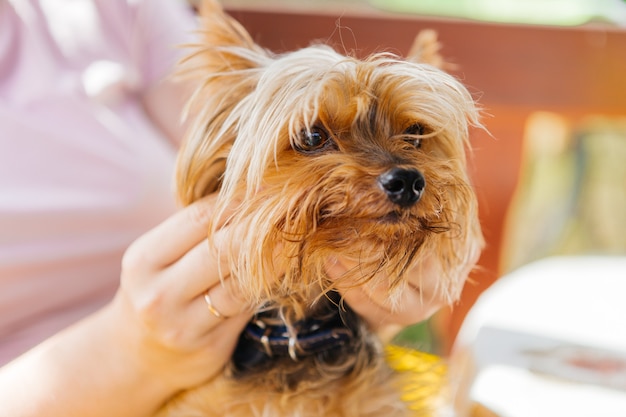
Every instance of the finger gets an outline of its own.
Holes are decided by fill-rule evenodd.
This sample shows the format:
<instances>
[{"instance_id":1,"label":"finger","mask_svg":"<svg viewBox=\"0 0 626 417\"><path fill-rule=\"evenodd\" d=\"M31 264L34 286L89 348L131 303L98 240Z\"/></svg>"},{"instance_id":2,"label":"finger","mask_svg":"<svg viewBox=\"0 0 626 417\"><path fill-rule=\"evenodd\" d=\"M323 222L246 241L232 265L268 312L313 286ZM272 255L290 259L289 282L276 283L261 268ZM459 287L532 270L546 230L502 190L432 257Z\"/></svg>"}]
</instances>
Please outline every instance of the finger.
<instances>
[{"instance_id":1,"label":"finger","mask_svg":"<svg viewBox=\"0 0 626 417\"><path fill-rule=\"evenodd\" d=\"M407 325L416 323L427 318L443 306L443 302L437 295L436 288L437 270L428 262L422 267L416 268L409 273L408 279L404 286L393 290L384 282L372 282L356 286L349 282L341 282L340 278L348 271L358 267L357 263L344 259L332 259L325 265L330 277L336 280L344 299L356 313L363 317L368 323L376 328L391 324Z\"/></svg>"},{"instance_id":2,"label":"finger","mask_svg":"<svg viewBox=\"0 0 626 417\"><path fill-rule=\"evenodd\" d=\"M203 293L191 301L184 304L169 301L150 308L144 316L153 334L157 335L162 345L173 347L186 347L191 350L200 349L207 343L206 335L219 326L226 322L240 323L249 321L253 314L247 303L236 295L231 279L226 279L223 284L218 284L209 290L210 299L214 309L220 312L221 318L211 312L205 299Z\"/></svg>"},{"instance_id":3,"label":"finger","mask_svg":"<svg viewBox=\"0 0 626 417\"><path fill-rule=\"evenodd\" d=\"M142 267L148 270L160 270L176 261L200 242L206 238L209 226L213 218L216 197L212 195L195 202L179 211L135 241L126 252L125 257L126 263L131 263L133 267Z\"/></svg>"},{"instance_id":4,"label":"finger","mask_svg":"<svg viewBox=\"0 0 626 417\"><path fill-rule=\"evenodd\" d=\"M399 293L396 300L392 301L388 290L377 289L373 290L366 286L352 288L342 292L345 302L358 314L362 317L372 326L376 328L392 324L405 326L417 323L427 319L445 304L442 301L432 297L427 297L418 290L413 288L407 288Z\"/></svg>"},{"instance_id":5,"label":"finger","mask_svg":"<svg viewBox=\"0 0 626 417\"><path fill-rule=\"evenodd\" d=\"M205 352L211 352L211 355L205 355L207 360L206 367L207 370L219 371L232 356L235 349L241 333L252 317L242 314L220 322L204 334L201 339L201 342Z\"/></svg>"},{"instance_id":6,"label":"finger","mask_svg":"<svg viewBox=\"0 0 626 417\"><path fill-rule=\"evenodd\" d=\"M368 295L360 287L356 287L345 290L341 292L344 302L358 315L364 319L371 326L376 329L394 322L392 315L390 310L372 302Z\"/></svg>"},{"instance_id":7,"label":"finger","mask_svg":"<svg viewBox=\"0 0 626 417\"><path fill-rule=\"evenodd\" d=\"M230 268L231 254L235 254L238 250L238 241L230 238L231 234L228 230L220 229L211 240L204 239L185 254L175 263L170 266L165 273L164 284L175 292L175 296L185 302L199 297L209 288L213 287L224 281L230 274ZM185 283L180 283L183 276Z\"/></svg>"},{"instance_id":8,"label":"finger","mask_svg":"<svg viewBox=\"0 0 626 417\"><path fill-rule=\"evenodd\" d=\"M233 280L229 278L224 281L208 289L200 296L194 299L189 308L193 310L192 315L202 322L198 324L199 328L204 328L208 331L226 321L243 316L249 320L253 314L253 310L248 302L239 296L234 287ZM208 301L206 296L208 294Z\"/></svg>"}]
</instances>

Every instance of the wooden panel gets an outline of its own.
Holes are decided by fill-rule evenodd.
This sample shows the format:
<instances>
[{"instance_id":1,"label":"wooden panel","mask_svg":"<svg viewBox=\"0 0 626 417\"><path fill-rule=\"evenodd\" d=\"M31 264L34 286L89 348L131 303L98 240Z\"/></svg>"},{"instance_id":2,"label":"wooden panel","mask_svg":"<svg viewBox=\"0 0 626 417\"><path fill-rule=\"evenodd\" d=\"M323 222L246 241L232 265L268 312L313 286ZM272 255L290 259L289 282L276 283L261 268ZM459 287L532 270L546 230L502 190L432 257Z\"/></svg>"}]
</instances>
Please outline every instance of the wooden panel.
<instances>
[{"instance_id":1,"label":"wooden panel","mask_svg":"<svg viewBox=\"0 0 626 417\"><path fill-rule=\"evenodd\" d=\"M547 27L493 24L463 21L403 17L345 14L340 16L318 12L268 12L241 9L231 11L250 31L259 43L275 51L283 51L305 46L317 39L363 55L378 50L389 50L406 54L414 37L421 28L432 28L438 31L444 47L443 54L461 67L459 73L469 87L483 94L486 102L522 106L560 107L581 106L588 108L626 108L626 31L602 26L579 28Z\"/></svg>"}]
</instances>

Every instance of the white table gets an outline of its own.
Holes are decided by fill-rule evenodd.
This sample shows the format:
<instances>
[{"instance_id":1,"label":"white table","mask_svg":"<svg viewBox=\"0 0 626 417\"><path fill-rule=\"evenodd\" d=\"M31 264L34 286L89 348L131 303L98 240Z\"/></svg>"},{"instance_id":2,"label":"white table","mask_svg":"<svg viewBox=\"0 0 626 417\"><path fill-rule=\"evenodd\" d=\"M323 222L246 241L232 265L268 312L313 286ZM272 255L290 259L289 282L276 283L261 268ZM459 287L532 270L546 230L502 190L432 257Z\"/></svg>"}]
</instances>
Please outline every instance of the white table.
<instances>
[{"instance_id":1,"label":"white table","mask_svg":"<svg viewBox=\"0 0 626 417\"><path fill-rule=\"evenodd\" d=\"M451 356L450 371L459 415L463 416L470 402L479 402L504 417L626 417L626 257L588 256L550 258L530 264L502 278L483 294L469 313L461 329Z\"/></svg>"}]
</instances>

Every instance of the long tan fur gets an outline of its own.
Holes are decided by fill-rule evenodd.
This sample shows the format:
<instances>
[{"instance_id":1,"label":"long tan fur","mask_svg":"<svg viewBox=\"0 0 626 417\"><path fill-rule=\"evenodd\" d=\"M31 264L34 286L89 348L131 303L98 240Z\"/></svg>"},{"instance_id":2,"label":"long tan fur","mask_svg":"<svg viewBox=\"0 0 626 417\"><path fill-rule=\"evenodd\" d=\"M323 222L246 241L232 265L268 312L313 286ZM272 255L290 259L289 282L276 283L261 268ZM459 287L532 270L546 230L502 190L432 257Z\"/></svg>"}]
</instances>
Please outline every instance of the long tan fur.
<instances>
[{"instance_id":1,"label":"long tan fur","mask_svg":"<svg viewBox=\"0 0 626 417\"><path fill-rule=\"evenodd\" d=\"M477 215L477 203L466 173L466 153L470 125L480 125L473 98L456 79L433 66L382 53L360 60L339 54L327 46L318 45L278 56L259 47L236 21L225 14L214 1L205 1L201 38L181 67L181 76L199 83L187 110L192 125L179 157L177 179L180 200L184 205L211 193L220 193L216 218L229 224L240 255L231 259L231 275L237 279L237 289L254 304L270 303L280 308L287 324L305 318L338 283L327 278L325 267L331 257L342 256L359 264L341 279L361 285L389 285L391 304L406 285L406 272L420 268L425 259L437 259L441 273L436 279L437 296L452 302L458 298L466 275L483 243ZM380 345L364 324L359 325L362 341L355 343L355 351L338 362L328 363L318 359L300 361L249 378L233 379L228 373L170 403L159 416L237 416L403 416L409 413L399 398L397 382L380 355ZM426 177L426 188L418 204L402 210L390 203L376 179L392 167L416 168ZM316 128L328 133L332 148L313 152L302 152L307 135ZM422 133L407 138L406 129L415 124L425 127ZM421 139L421 147L414 146L415 139ZM218 228L217 219L210 235Z\"/></svg>"}]
</instances>

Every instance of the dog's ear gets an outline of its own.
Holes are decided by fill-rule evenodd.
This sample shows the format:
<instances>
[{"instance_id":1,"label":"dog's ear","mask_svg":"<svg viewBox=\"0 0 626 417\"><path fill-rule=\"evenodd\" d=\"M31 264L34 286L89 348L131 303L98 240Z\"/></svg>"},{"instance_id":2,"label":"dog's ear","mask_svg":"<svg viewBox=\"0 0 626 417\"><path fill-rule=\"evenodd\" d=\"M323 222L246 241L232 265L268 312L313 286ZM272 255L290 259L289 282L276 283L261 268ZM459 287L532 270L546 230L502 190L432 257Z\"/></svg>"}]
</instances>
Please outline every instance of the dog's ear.
<instances>
[{"instance_id":1,"label":"dog's ear","mask_svg":"<svg viewBox=\"0 0 626 417\"><path fill-rule=\"evenodd\" d=\"M265 56L267 52L256 44L246 30L240 23L224 12L222 7L216 0L203 0L199 7L199 12L201 19L201 46L209 49L214 48L214 52L220 52L212 57L217 59L216 68L218 71L222 65L227 64L229 70L250 68L259 64L254 58L254 54L250 55L241 53L244 49ZM229 48L235 49L228 54ZM240 53L231 53L238 49Z\"/></svg>"},{"instance_id":2,"label":"dog's ear","mask_svg":"<svg viewBox=\"0 0 626 417\"><path fill-rule=\"evenodd\" d=\"M218 2L213 0L205 0L198 6L200 17L200 27L197 32L198 42L186 45L192 52L181 61L177 74L179 78L207 79L228 75L232 75L235 71L253 68L263 65L270 54L264 49L257 45L242 25L226 13Z\"/></svg>"},{"instance_id":3,"label":"dog's ear","mask_svg":"<svg viewBox=\"0 0 626 417\"><path fill-rule=\"evenodd\" d=\"M438 35L436 31L431 29L424 29L417 34L407 56L407 60L420 63L425 63L446 71L454 69L455 65L445 61L440 52L442 46L438 39Z\"/></svg>"},{"instance_id":4,"label":"dog's ear","mask_svg":"<svg viewBox=\"0 0 626 417\"><path fill-rule=\"evenodd\" d=\"M185 205L217 190L224 170L226 158L237 135L238 112L233 111L242 100L253 92L264 67L273 59L270 53L256 44L242 25L225 13L219 3L213 0L205 0L199 7L201 19L198 43L187 45L192 52L180 62L177 74L178 78L195 85L195 91L185 110L185 118L192 120L179 155L177 170L177 189L180 202Z\"/></svg>"}]
</instances>

